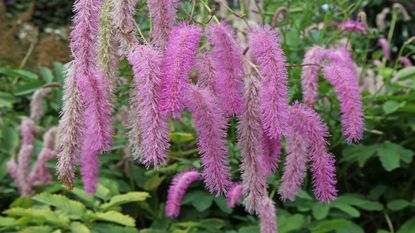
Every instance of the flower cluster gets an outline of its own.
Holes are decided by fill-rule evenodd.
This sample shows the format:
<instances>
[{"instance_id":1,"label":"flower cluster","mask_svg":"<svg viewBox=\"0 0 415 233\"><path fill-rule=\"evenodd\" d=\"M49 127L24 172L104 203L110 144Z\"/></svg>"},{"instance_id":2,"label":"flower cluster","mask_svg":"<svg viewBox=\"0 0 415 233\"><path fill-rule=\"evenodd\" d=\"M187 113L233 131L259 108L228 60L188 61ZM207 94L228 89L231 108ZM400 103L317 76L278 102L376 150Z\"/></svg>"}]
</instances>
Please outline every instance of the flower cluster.
<instances>
[{"instance_id":1,"label":"flower cluster","mask_svg":"<svg viewBox=\"0 0 415 233\"><path fill-rule=\"evenodd\" d=\"M152 40L146 40L143 36L144 45L140 45L133 28L134 7L137 1L131 0L118 1L112 0L78 0L75 4L74 27L71 44L74 60L68 71L65 87L64 105L60 127L62 134L59 153L58 173L61 180L72 188L75 166L80 164L85 190L89 193L95 193L99 165L98 154L111 150L112 136L112 91L117 82L115 72L119 59L125 57L132 66L134 79L131 95L130 140L133 156L146 166L158 166L166 163L169 145L167 120L180 118L183 112L187 111L191 114L198 137L203 171L189 170L181 173L175 177L169 190L166 211L166 216L177 217L180 212L180 203L190 183L202 178L209 192L226 196L230 207L236 206L241 196L246 210L261 217L261 232L276 232L275 204L268 196L266 179L278 168L281 154L282 140L285 136L287 154L282 182L279 192L283 200L295 198L305 176L308 162L311 168L315 195L322 203L336 199L334 156L327 149L328 128L313 108L318 101L318 77L321 69L325 78L332 84L340 102L344 136L348 142L361 140L363 133L363 116L361 99L357 84L353 61L346 49L313 47L305 55L302 77L304 104L299 103L289 104L287 59L281 47L278 32L268 26L249 27L248 38L249 47L246 54L238 43L235 31L226 23L211 23L203 29L197 25L176 21L176 8L179 3L173 0L148 0L149 13L152 18ZM241 151L241 182L235 184L232 180L227 148L226 134L230 118L238 118L238 145ZM202 35L206 35L208 46L203 46L206 50L198 51ZM200 74L196 81L189 78L192 68L196 68Z\"/></svg>"}]
</instances>

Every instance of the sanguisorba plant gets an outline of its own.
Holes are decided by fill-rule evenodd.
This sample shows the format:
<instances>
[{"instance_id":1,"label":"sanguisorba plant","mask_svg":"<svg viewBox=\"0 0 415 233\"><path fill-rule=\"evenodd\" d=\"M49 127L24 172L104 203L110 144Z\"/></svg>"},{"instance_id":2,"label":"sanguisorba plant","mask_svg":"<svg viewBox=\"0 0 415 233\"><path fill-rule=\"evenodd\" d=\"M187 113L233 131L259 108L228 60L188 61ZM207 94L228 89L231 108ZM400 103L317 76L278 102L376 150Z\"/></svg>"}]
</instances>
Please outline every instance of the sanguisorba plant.
<instances>
[{"instance_id":1,"label":"sanguisorba plant","mask_svg":"<svg viewBox=\"0 0 415 233\"><path fill-rule=\"evenodd\" d=\"M75 169L80 164L85 191L93 194L96 189L100 154L110 150L112 141L112 93L117 81L116 69L119 61L125 57L132 66L134 77L134 87L131 91L131 114L130 141L133 157L147 167L165 165L169 146L167 118L178 119L185 110L190 112L197 132L202 164L202 171L193 169L184 171L175 177L169 190L166 211L166 216L177 217L180 212L180 202L190 183L203 178L209 192L226 196L230 207L235 206L242 194L247 212L257 214L261 220L261 232L277 232L274 201L268 197L266 180L278 167L281 151L281 138L286 137L285 148L287 152L281 186L279 192L282 200L294 200L306 175L307 164L310 164L315 196L322 202L334 201L336 197L335 158L328 150L328 128L313 108L318 98L317 87L319 73L333 86L341 106L343 133L348 143L362 139L364 126L361 99L351 56L345 48L312 47L306 53L301 77L304 103L296 102L290 106L288 92L288 66L277 31L268 26L249 26L248 38L249 44L246 55L236 40L235 32L227 23L217 20L203 28L199 25L183 22L176 23L176 8L180 3L175 0L147 0L152 23L151 39L146 39L134 22L136 0L76 0L74 8L75 15L71 41L73 62L69 65L65 85L64 105L60 125L60 145L57 170L60 179L72 189ZM239 118L238 135L238 144L241 150L241 182L233 183L227 157L226 132L230 118ZM208 49L198 50L203 33L207 36ZM188 76L192 68L198 68L200 76L194 81ZM136 37L138 31L142 38Z\"/></svg>"}]
</instances>

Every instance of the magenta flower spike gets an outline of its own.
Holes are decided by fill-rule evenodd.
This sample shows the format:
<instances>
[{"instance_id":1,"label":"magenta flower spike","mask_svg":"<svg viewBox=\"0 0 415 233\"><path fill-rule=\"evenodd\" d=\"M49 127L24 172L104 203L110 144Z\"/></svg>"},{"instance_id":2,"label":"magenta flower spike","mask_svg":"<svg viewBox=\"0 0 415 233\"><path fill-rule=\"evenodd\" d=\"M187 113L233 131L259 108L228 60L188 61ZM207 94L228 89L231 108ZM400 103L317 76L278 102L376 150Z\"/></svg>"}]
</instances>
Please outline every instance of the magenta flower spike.
<instances>
[{"instance_id":1,"label":"magenta flower spike","mask_svg":"<svg viewBox=\"0 0 415 233\"><path fill-rule=\"evenodd\" d=\"M178 0L148 0L147 3L150 15L152 19L152 33L151 35L153 39L155 45L163 49L167 46L167 41L169 37L171 31L175 23L176 19L176 8L178 4Z\"/></svg>"},{"instance_id":2,"label":"magenta flower spike","mask_svg":"<svg viewBox=\"0 0 415 233\"><path fill-rule=\"evenodd\" d=\"M128 60L132 65L134 73L134 78L135 90L132 97L134 102L138 103L132 106L138 109L132 110L138 113L138 122L136 122L140 125L137 129L141 131L137 134L141 136L141 154L139 158L143 164L148 167L152 165L157 168L157 166L165 163L167 156L166 150L169 148L169 128L165 117L161 115L160 108L160 99L162 76L160 66L162 58L159 52L149 46L140 46L136 45L132 50L128 56Z\"/></svg>"},{"instance_id":3,"label":"magenta flower spike","mask_svg":"<svg viewBox=\"0 0 415 233\"><path fill-rule=\"evenodd\" d=\"M243 111L243 103L241 95L243 91L243 78L244 74L242 60L242 52L235 40L235 34L232 28L224 23L218 24L212 24L207 30L208 41L212 44L213 48L210 54L212 56L214 67L218 75L215 82L215 88L218 93L220 100L226 108L224 109L227 116L240 115Z\"/></svg>"},{"instance_id":4,"label":"magenta flower spike","mask_svg":"<svg viewBox=\"0 0 415 233\"><path fill-rule=\"evenodd\" d=\"M33 120L29 119L24 119L21 124L20 128L21 138L21 144L24 145L32 145L34 137L35 127Z\"/></svg>"},{"instance_id":5,"label":"magenta flower spike","mask_svg":"<svg viewBox=\"0 0 415 233\"><path fill-rule=\"evenodd\" d=\"M365 25L362 23L357 21L351 20L347 20L347 21L340 23L337 27L342 30L348 32L356 32L360 33L365 34L367 33L367 29Z\"/></svg>"},{"instance_id":6,"label":"magenta flower spike","mask_svg":"<svg viewBox=\"0 0 415 233\"><path fill-rule=\"evenodd\" d=\"M45 99L50 92L52 90L49 88L42 88L38 90L33 94L32 99L30 103L30 118L35 121L37 121L41 119L44 115L44 109Z\"/></svg>"},{"instance_id":7,"label":"magenta flower spike","mask_svg":"<svg viewBox=\"0 0 415 233\"><path fill-rule=\"evenodd\" d=\"M320 67L325 57L326 52L324 48L316 46L307 50L305 54L301 76L301 82L303 98L304 103L313 108L317 102L318 90L318 79Z\"/></svg>"},{"instance_id":8,"label":"magenta flower spike","mask_svg":"<svg viewBox=\"0 0 415 233\"><path fill-rule=\"evenodd\" d=\"M277 233L278 231L277 221L275 205L274 202L268 197L266 195L261 203L261 206L258 212L259 212L260 226L260 232L263 233Z\"/></svg>"},{"instance_id":9,"label":"magenta flower spike","mask_svg":"<svg viewBox=\"0 0 415 233\"><path fill-rule=\"evenodd\" d=\"M391 57L389 43L386 38L380 38L378 41L378 45L382 48L383 54L386 59L386 60L390 60Z\"/></svg>"},{"instance_id":10,"label":"magenta flower spike","mask_svg":"<svg viewBox=\"0 0 415 233\"><path fill-rule=\"evenodd\" d=\"M286 111L288 104L288 71L286 65L285 66L286 60L284 53L281 48L277 32L272 30L268 26L249 33L249 43L252 50L252 55L258 64L258 67L261 78L260 95L260 103L262 121L265 132L271 139L278 139L283 133L283 131L286 127Z\"/></svg>"},{"instance_id":11,"label":"magenta flower spike","mask_svg":"<svg viewBox=\"0 0 415 233\"><path fill-rule=\"evenodd\" d=\"M16 183L18 186L20 190L22 196L31 195L33 191L30 183L28 179L30 170L30 159L31 159L34 148L32 144L23 144L19 152L17 162L17 178Z\"/></svg>"},{"instance_id":12,"label":"magenta flower spike","mask_svg":"<svg viewBox=\"0 0 415 233\"><path fill-rule=\"evenodd\" d=\"M356 77L356 72L354 68L352 59L347 50L342 48L343 49L330 49L327 53L330 62L324 66L323 72L325 77L331 84L334 88L340 102L340 106L342 115L342 120L343 134L349 143L362 139L364 130L364 117L361 97L358 84Z\"/></svg>"},{"instance_id":13,"label":"magenta flower spike","mask_svg":"<svg viewBox=\"0 0 415 233\"><path fill-rule=\"evenodd\" d=\"M275 172L279 165L281 153L281 139L279 138L275 139L271 139L266 135L264 134L262 139L263 143L264 157L264 165L266 177L270 176Z\"/></svg>"},{"instance_id":14,"label":"magenta flower spike","mask_svg":"<svg viewBox=\"0 0 415 233\"><path fill-rule=\"evenodd\" d=\"M301 134L293 130L293 131L286 135L286 147L287 153L281 185L279 189L279 193L283 201L288 200L294 201L297 195L300 190L306 175L307 167L307 163L309 159L308 152L308 146L303 138Z\"/></svg>"},{"instance_id":15,"label":"magenta flower spike","mask_svg":"<svg viewBox=\"0 0 415 233\"><path fill-rule=\"evenodd\" d=\"M262 129L261 124L259 104L259 80L250 74L245 81L244 105L245 111L241 116L238 130L239 136L239 146L241 150L241 173L243 188L245 209L251 213L258 210L261 201L266 194L266 190L267 186L266 181L266 169L264 163L264 151L260 139L262 139L264 132Z\"/></svg>"},{"instance_id":16,"label":"magenta flower spike","mask_svg":"<svg viewBox=\"0 0 415 233\"><path fill-rule=\"evenodd\" d=\"M311 168L313 179L314 194L320 202L328 202L336 199L337 191L335 187L336 182L334 160L333 156L327 152L327 142L325 138L328 136L328 128L322 121L316 112L312 109L303 104L296 103L291 107L289 109L289 119L288 123L290 126L290 131L300 135L304 138L304 143L307 145L311 163ZM285 172L291 172L286 170Z\"/></svg>"},{"instance_id":17,"label":"magenta flower spike","mask_svg":"<svg viewBox=\"0 0 415 233\"><path fill-rule=\"evenodd\" d=\"M218 195L225 194L231 184L230 178L231 176L229 162L227 159L227 149L226 134L227 122L222 113L223 112L219 104L216 99L209 90L200 88L193 85L189 85L185 102L187 107L192 115L195 127L199 135L198 143L200 148L201 157L203 169L203 177L208 190Z\"/></svg>"},{"instance_id":18,"label":"magenta flower spike","mask_svg":"<svg viewBox=\"0 0 415 233\"><path fill-rule=\"evenodd\" d=\"M188 77L191 69L194 63L194 58L197 52L199 42L201 35L201 31L199 27L192 25L186 25L185 23L181 23L180 25L173 28L170 34L168 44L162 63L162 71L164 76L162 81L161 102L161 109L164 115L171 115L176 118L184 109L183 101L185 92L186 85L190 82Z\"/></svg>"},{"instance_id":19,"label":"magenta flower spike","mask_svg":"<svg viewBox=\"0 0 415 233\"><path fill-rule=\"evenodd\" d=\"M243 185L239 183L234 183L229 190L227 194L227 205L229 208L233 208L239 203L242 196L243 189Z\"/></svg>"},{"instance_id":20,"label":"magenta flower spike","mask_svg":"<svg viewBox=\"0 0 415 233\"><path fill-rule=\"evenodd\" d=\"M195 182L201 178L200 173L196 170L190 169L181 172L175 176L169 188L165 211L166 216L171 217L178 217L180 213L180 206L187 189L191 183Z\"/></svg>"},{"instance_id":21,"label":"magenta flower spike","mask_svg":"<svg viewBox=\"0 0 415 233\"><path fill-rule=\"evenodd\" d=\"M412 67L413 65L413 64L409 58L407 57L400 57L399 59L402 64L403 64L405 68Z\"/></svg>"},{"instance_id":22,"label":"magenta flower spike","mask_svg":"<svg viewBox=\"0 0 415 233\"><path fill-rule=\"evenodd\" d=\"M64 86L63 107L59 124L59 147L57 156L58 160L57 165L57 172L58 178L70 188L74 188L73 181L75 177L75 169L78 164L79 166L80 148L82 133L81 131L83 124L82 116L84 111L84 108L79 90L76 84L74 65L70 64L65 67L66 78Z\"/></svg>"},{"instance_id":23,"label":"magenta flower spike","mask_svg":"<svg viewBox=\"0 0 415 233\"><path fill-rule=\"evenodd\" d=\"M202 88L207 88L217 97L219 97L218 92L218 91L215 84L217 80L217 76L218 74L214 66L214 62L210 53L211 52L204 52L198 56L196 62L196 66L199 72L199 78L197 82L197 85Z\"/></svg>"},{"instance_id":24,"label":"magenta flower spike","mask_svg":"<svg viewBox=\"0 0 415 233\"><path fill-rule=\"evenodd\" d=\"M135 35L135 19L134 17L138 0L111 0L114 9L112 10L110 15L112 20L113 20L113 24L118 31L117 36L119 40L120 55L126 56L132 45L136 44L138 41ZM120 34L120 29L122 30Z\"/></svg>"}]
</instances>

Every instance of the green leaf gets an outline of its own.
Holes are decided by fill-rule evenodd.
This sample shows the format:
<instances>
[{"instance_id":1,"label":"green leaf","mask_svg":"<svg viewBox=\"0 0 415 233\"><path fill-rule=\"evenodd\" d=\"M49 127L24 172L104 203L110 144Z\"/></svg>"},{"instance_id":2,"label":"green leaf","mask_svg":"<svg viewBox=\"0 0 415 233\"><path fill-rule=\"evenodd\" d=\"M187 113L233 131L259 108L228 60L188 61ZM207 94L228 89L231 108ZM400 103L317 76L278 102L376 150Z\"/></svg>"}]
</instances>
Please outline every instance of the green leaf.
<instances>
[{"instance_id":1,"label":"green leaf","mask_svg":"<svg viewBox=\"0 0 415 233\"><path fill-rule=\"evenodd\" d=\"M287 217L284 215L280 215L278 216L279 232L282 233L286 233L298 230L302 228L306 223L306 219L303 215L299 214L295 214Z\"/></svg>"},{"instance_id":2,"label":"green leaf","mask_svg":"<svg viewBox=\"0 0 415 233\"><path fill-rule=\"evenodd\" d=\"M408 207L412 204L411 203L405 200L394 200L387 203L387 208L393 211L398 211Z\"/></svg>"},{"instance_id":3,"label":"green leaf","mask_svg":"<svg viewBox=\"0 0 415 233\"><path fill-rule=\"evenodd\" d=\"M147 199L149 196L149 194L145 192L130 192L128 193L114 196L114 197L110 198L112 199L107 203L104 204L100 207L104 210L109 209L115 206L119 206L126 203L143 201Z\"/></svg>"},{"instance_id":4,"label":"green leaf","mask_svg":"<svg viewBox=\"0 0 415 233\"><path fill-rule=\"evenodd\" d=\"M88 206L92 207L96 207L100 202L93 196L86 194L85 191L79 188L75 187L75 188L71 190L71 193L78 197L80 199Z\"/></svg>"},{"instance_id":5,"label":"green leaf","mask_svg":"<svg viewBox=\"0 0 415 233\"><path fill-rule=\"evenodd\" d=\"M359 208L364 210L371 211L382 211L383 209L383 205L378 202L368 200L364 199L364 197L357 195L349 194L347 195L343 195L338 197L336 203L343 203L351 205Z\"/></svg>"},{"instance_id":6,"label":"green leaf","mask_svg":"<svg viewBox=\"0 0 415 233\"><path fill-rule=\"evenodd\" d=\"M62 63L58 62L53 62L54 72L55 70L56 81L59 83L63 84L64 82L64 76L65 74L64 69L64 65Z\"/></svg>"},{"instance_id":7,"label":"green leaf","mask_svg":"<svg viewBox=\"0 0 415 233\"><path fill-rule=\"evenodd\" d=\"M83 224L79 222L72 222L70 226L70 228L72 232L73 233L91 233L91 231Z\"/></svg>"},{"instance_id":8,"label":"green leaf","mask_svg":"<svg viewBox=\"0 0 415 233\"><path fill-rule=\"evenodd\" d=\"M409 68L405 68L400 70L396 73L396 78L399 80L404 80L408 79L415 78L415 67L407 67Z\"/></svg>"},{"instance_id":9,"label":"green leaf","mask_svg":"<svg viewBox=\"0 0 415 233\"><path fill-rule=\"evenodd\" d=\"M311 233L324 233L339 229L351 224L351 222L347 220L343 219L334 219L332 220L326 220L321 222L311 229Z\"/></svg>"},{"instance_id":10,"label":"green leaf","mask_svg":"<svg viewBox=\"0 0 415 233\"><path fill-rule=\"evenodd\" d=\"M125 215L115 211L109 211L107 212L98 212L96 213L88 212L88 217L89 217L94 220L110 222L115 223L126 226L134 227L135 225L135 220L129 216L127 215Z\"/></svg>"},{"instance_id":11,"label":"green leaf","mask_svg":"<svg viewBox=\"0 0 415 233\"><path fill-rule=\"evenodd\" d=\"M233 210L227 206L227 201L225 197L221 196L222 197L216 197L214 200L216 204L219 208L222 211L228 214L232 213Z\"/></svg>"},{"instance_id":12,"label":"green leaf","mask_svg":"<svg viewBox=\"0 0 415 233\"><path fill-rule=\"evenodd\" d=\"M30 80L34 80L38 79L38 78L37 74L30 72L31 71L22 70L7 68L2 67L1 69L0 67L0 74L3 74L12 77L16 76L17 77L26 79Z\"/></svg>"},{"instance_id":13,"label":"green leaf","mask_svg":"<svg viewBox=\"0 0 415 233\"><path fill-rule=\"evenodd\" d=\"M2 146L5 151L11 154L11 152L15 151L19 145L19 136L17 132L14 128L10 127L4 127L3 130L2 135L7 135L7 137L3 136L2 139Z\"/></svg>"},{"instance_id":14,"label":"green leaf","mask_svg":"<svg viewBox=\"0 0 415 233\"><path fill-rule=\"evenodd\" d=\"M321 220L325 218L328 214L330 209L330 206L326 204L318 203L314 203L312 207L312 211L313 217L317 220Z\"/></svg>"},{"instance_id":15,"label":"green leaf","mask_svg":"<svg viewBox=\"0 0 415 233\"><path fill-rule=\"evenodd\" d=\"M259 227L257 226L244 226L246 227L241 227L238 232L239 233L259 233Z\"/></svg>"},{"instance_id":16,"label":"green leaf","mask_svg":"<svg viewBox=\"0 0 415 233\"><path fill-rule=\"evenodd\" d=\"M210 208L212 204L214 197L214 196L209 194L209 193L202 191L198 191L191 193L193 197L192 200L192 205L200 212L202 212Z\"/></svg>"},{"instance_id":17,"label":"green leaf","mask_svg":"<svg viewBox=\"0 0 415 233\"><path fill-rule=\"evenodd\" d=\"M355 208L349 205L344 203L334 202L332 205L333 207L338 209L346 213L352 217L360 217L360 212Z\"/></svg>"},{"instance_id":18,"label":"green leaf","mask_svg":"<svg viewBox=\"0 0 415 233\"><path fill-rule=\"evenodd\" d=\"M396 111L400 108L404 106L405 106L406 102L399 102L391 100L392 101L387 101L383 106L383 111L386 113L384 114L388 114L392 113Z\"/></svg>"},{"instance_id":19,"label":"green leaf","mask_svg":"<svg viewBox=\"0 0 415 233\"><path fill-rule=\"evenodd\" d=\"M200 226L201 227L212 232L216 232L220 229L224 227L225 227L226 223L225 224L224 220L211 218L209 219L204 219L199 222Z\"/></svg>"},{"instance_id":20,"label":"green leaf","mask_svg":"<svg viewBox=\"0 0 415 233\"><path fill-rule=\"evenodd\" d=\"M5 227L14 226L16 223L16 219L8 217L0 217L0 225L1 227Z\"/></svg>"},{"instance_id":21,"label":"green leaf","mask_svg":"<svg viewBox=\"0 0 415 233\"><path fill-rule=\"evenodd\" d=\"M138 229L131 227L125 227L117 225L112 224L100 223L95 223L87 226L94 233L139 233ZM154 233L156 233L157 232L152 232ZM152 233L151 232L147 232L150 233Z\"/></svg>"},{"instance_id":22,"label":"green leaf","mask_svg":"<svg viewBox=\"0 0 415 233\"><path fill-rule=\"evenodd\" d=\"M60 211L61 211L69 216L70 218L77 219L81 218L85 212L86 208L85 207L82 203L72 200L71 200L65 196L58 194L41 193L33 197L33 199L44 204L49 205L55 207Z\"/></svg>"},{"instance_id":23,"label":"green leaf","mask_svg":"<svg viewBox=\"0 0 415 233\"><path fill-rule=\"evenodd\" d=\"M43 80L47 83L48 83L52 82L54 78L52 73L50 69L46 67L40 67L40 74Z\"/></svg>"},{"instance_id":24,"label":"green leaf","mask_svg":"<svg viewBox=\"0 0 415 233\"><path fill-rule=\"evenodd\" d=\"M69 223L69 219L65 216L57 213L49 209L37 209L29 208L31 209L15 208L11 208L13 209L9 209L4 212L5 213L10 216L29 217L32 219L38 220L38 221L50 223L59 226L65 226Z\"/></svg>"},{"instance_id":25,"label":"green leaf","mask_svg":"<svg viewBox=\"0 0 415 233\"><path fill-rule=\"evenodd\" d=\"M53 229L49 226L31 226L33 227L29 227L24 229L18 232L21 233L51 233Z\"/></svg>"},{"instance_id":26,"label":"green leaf","mask_svg":"<svg viewBox=\"0 0 415 233\"><path fill-rule=\"evenodd\" d=\"M400 160L403 158L406 163L409 159L412 161L413 152L410 150L406 149L398 144L395 144L390 142L386 142L384 143L379 145L377 151L378 156L382 164L386 171L391 171L397 168L399 168L400 164Z\"/></svg>"},{"instance_id":27,"label":"green leaf","mask_svg":"<svg viewBox=\"0 0 415 233\"><path fill-rule=\"evenodd\" d=\"M4 92L0 92L0 108L12 108L14 103L16 101L14 96L9 93Z\"/></svg>"},{"instance_id":28,"label":"green leaf","mask_svg":"<svg viewBox=\"0 0 415 233\"><path fill-rule=\"evenodd\" d=\"M356 224L351 222L351 223L347 225L336 230L336 233L365 233L365 230L364 232L363 228Z\"/></svg>"},{"instance_id":29,"label":"green leaf","mask_svg":"<svg viewBox=\"0 0 415 233\"><path fill-rule=\"evenodd\" d=\"M401 226L397 232L398 233L413 233L415 228L415 217L412 217L412 218L408 220Z\"/></svg>"},{"instance_id":30,"label":"green leaf","mask_svg":"<svg viewBox=\"0 0 415 233\"><path fill-rule=\"evenodd\" d=\"M170 140L174 143L178 144L182 144L186 143L191 142L195 139L193 135L194 134L183 132L174 132L170 134Z\"/></svg>"},{"instance_id":31,"label":"green leaf","mask_svg":"<svg viewBox=\"0 0 415 233\"><path fill-rule=\"evenodd\" d=\"M17 96L27 95L30 94L39 89L43 86L43 82L39 80L33 80L17 87L14 94Z\"/></svg>"},{"instance_id":32,"label":"green leaf","mask_svg":"<svg viewBox=\"0 0 415 233\"><path fill-rule=\"evenodd\" d=\"M155 190L156 188L160 186L163 181L164 181L165 177L161 177L157 175L156 175L154 176L153 176L145 182L143 188L147 191Z\"/></svg>"}]
</instances>

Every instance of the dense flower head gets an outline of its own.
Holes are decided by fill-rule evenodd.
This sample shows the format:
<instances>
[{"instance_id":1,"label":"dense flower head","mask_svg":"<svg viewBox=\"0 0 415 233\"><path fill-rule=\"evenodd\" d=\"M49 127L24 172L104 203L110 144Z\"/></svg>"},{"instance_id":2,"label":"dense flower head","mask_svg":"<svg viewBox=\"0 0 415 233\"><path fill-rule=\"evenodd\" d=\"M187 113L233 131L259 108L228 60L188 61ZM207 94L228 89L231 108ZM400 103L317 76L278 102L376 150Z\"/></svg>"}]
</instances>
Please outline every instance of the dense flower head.
<instances>
[{"instance_id":1,"label":"dense flower head","mask_svg":"<svg viewBox=\"0 0 415 233\"><path fill-rule=\"evenodd\" d=\"M365 34L367 33L367 29L365 25L362 23L357 21L351 20L347 20L347 21L340 23L337 27L342 30L348 32L357 32Z\"/></svg>"},{"instance_id":2,"label":"dense flower head","mask_svg":"<svg viewBox=\"0 0 415 233\"><path fill-rule=\"evenodd\" d=\"M35 130L35 125L32 119L24 119L21 124L20 128L21 138L21 143L24 145L31 145L33 142Z\"/></svg>"},{"instance_id":3,"label":"dense flower head","mask_svg":"<svg viewBox=\"0 0 415 233\"><path fill-rule=\"evenodd\" d=\"M164 76L162 81L161 102L161 109L164 115L171 115L175 117L181 113L184 109L183 100L184 98L186 85L190 82L188 77L191 69L194 63L194 59L197 52L198 47L201 35L201 29L194 25L187 25L184 23L181 24L173 28L169 36L168 46L167 46L162 63L162 72Z\"/></svg>"},{"instance_id":4,"label":"dense flower head","mask_svg":"<svg viewBox=\"0 0 415 233\"><path fill-rule=\"evenodd\" d=\"M260 221L260 229L261 233L276 233L278 232L277 221L275 205L271 198L270 198L266 196L261 202L260 208L258 212L259 217Z\"/></svg>"},{"instance_id":5,"label":"dense flower head","mask_svg":"<svg viewBox=\"0 0 415 233\"><path fill-rule=\"evenodd\" d=\"M190 169L181 172L174 177L172 182L169 187L168 194L165 211L167 217L178 217L180 213L180 206L187 189L191 183L195 182L201 178L200 173L196 170Z\"/></svg>"},{"instance_id":6,"label":"dense flower head","mask_svg":"<svg viewBox=\"0 0 415 233\"><path fill-rule=\"evenodd\" d=\"M35 121L37 121L41 119L44 115L44 101L47 96L51 91L51 88L42 88L38 90L33 94L32 99L30 103L30 118Z\"/></svg>"},{"instance_id":7,"label":"dense flower head","mask_svg":"<svg viewBox=\"0 0 415 233\"><path fill-rule=\"evenodd\" d=\"M217 73L219 74L215 81L215 86L220 100L226 108L224 109L227 116L238 115L242 113L243 107L241 95L243 90L243 78L244 74L242 60L242 51L235 40L235 34L232 28L225 23L213 24L206 29L207 36L209 41L213 47L210 53L213 61L213 66Z\"/></svg>"},{"instance_id":8,"label":"dense flower head","mask_svg":"<svg viewBox=\"0 0 415 233\"><path fill-rule=\"evenodd\" d=\"M358 84L356 77L356 73L351 56L346 49L343 48L339 49L330 49L327 53L329 60L328 64L325 65L323 71L324 77L330 82L334 89L340 102L340 106L342 115L342 120L343 134L348 142L358 141L363 137L364 127L364 117L361 97Z\"/></svg>"},{"instance_id":9,"label":"dense flower head","mask_svg":"<svg viewBox=\"0 0 415 233\"><path fill-rule=\"evenodd\" d=\"M242 196L243 189L243 185L239 183L234 183L229 190L226 196L227 196L227 205L229 208L233 208L239 203Z\"/></svg>"},{"instance_id":10,"label":"dense flower head","mask_svg":"<svg viewBox=\"0 0 415 233\"><path fill-rule=\"evenodd\" d=\"M199 72L199 78L197 82L197 85L204 88L208 88L215 96L219 97L217 87L216 88L215 83L217 80L218 76L218 72L215 70L213 58L210 52L204 52L198 56L196 62L196 66Z\"/></svg>"},{"instance_id":11,"label":"dense flower head","mask_svg":"<svg viewBox=\"0 0 415 233\"><path fill-rule=\"evenodd\" d=\"M288 73L286 65L285 66L286 60L284 53L281 48L277 32L268 27L264 27L250 33L249 36L249 42L253 57L258 64L261 82L260 91L260 103L262 122L266 134L272 139L277 139L282 135L284 127L286 129L286 111L288 104Z\"/></svg>"},{"instance_id":12,"label":"dense flower head","mask_svg":"<svg viewBox=\"0 0 415 233\"><path fill-rule=\"evenodd\" d=\"M413 65L412 60L411 62L410 58L406 57L400 57L399 60L404 66L405 68L410 67L414 66Z\"/></svg>"},{"instance_id":13,"label":"dense flower head","mask_svg":"<svg viewBox=\"0 0 415 233\"><path fill-rule=\"evenodd\" d=\"M381 38L378 40L378 44L382 49L384 57L386 60L390 60L391 56L391 52L390 50L389 43L386 38Z\"/></svg>"},{"instance_id":14,"label":"dense flower head","mask_svg":"<svg viewBox=\"0 0 415 233\"><path fill-rule=\"evenodd\" d=\"M159 52L148 46L140 46L136 45L132 50L128 56L128 60L133 67L134 75L134 82L135 88L132 96L134 112L138 113L138 121L139 127L132 126L132 129L141 131L134 134L141 136L141 154L137 155L142 162L147 166L152 165L156 167L161 164L165 163L167 156L166 150L169 148L169 128L165 117L160 114L160 96L162 76L160 66L162 58Z\"/></svg>"},{"instance_id":15,"label":"dense flower head","mask_svg":"<svg viewBox=\"0 0 415 233\"><path fill-rule=\"evenodd\" d=\"M307 50L305 54L301 76L301 83L303 98L304 103L313 108L317 101L318 91L318 79L320 67L325 57L326 50L323 48L318 46L314 46Z\"/></svg>"},{"instance_id":16,"label":"dense flower head","mask_svg":"<svg viewBox=\"0 0 415 233\"><path fill-rule=\"evenodd\" d=\"M152 19L152 28L153 30L151 35L153 39L155 45L161 48L165 48L167 44L167 40L176 20L176 8L178 4L178 0L148 0L147 3L150 15Z\"/></svg>"},{"instance_id":17,"label":"dense flower head","mask_svg":"<svg viewBox=\"0 0 415 233\"><path fill-rule=\"evenodd\" d=\"M312 109L303 104L298 103L294 103L294 105L289 108L289 119L288 123L290 126L288 135L292 135L296 133L302 136L304 141L308 149L309 156L311 163L311 168L313 179L314 192L318 200L322 202L326 202L334 200L336 197L337 191L335 187L336 182L335 173L334 158L327 150L328 143L325 138L328 136L328 128L320 118L316 112ZM287 195L287 198L291 198L291 195Z\"/></svg>"},{"instance_id":18,"label":"dense flower head","mask_svg":"<svg viewBox=\"0 0 415 233\"><path fill-rule=\"evenodd\" d=\"M113 8L110 14L111 19L116 30L116 39L118 39L117 43L119 46L118 54L122 56L126 56L132 45L136 44L138 41L136 37L135 23L135 19L134 17L138 0L109 0L113 2L112 3Z\"/></svg>"},{"instance_id":19,"label":"dense flower head","mask_svg":"<svg viewBox=\"0 0 415 233\"><path fill-rule=\"evenodd\" d=\"M226 133L227 123L220 105L217 100L208 89L203 89L193 85L189 85L185 102L192 116L195 127L199 135L198 142L200 149L204 180L209 191L218 195L225 194L231 184L230 179L231 175L230 171L229 162L227 159L227 150Z\"/></svg>"},{"instance_id":20,"label":"dense flower head","mask_svg":"<svg viewBox=\"0 0 415 233\"><path fill-rule=\"evenodd\" d=\"M275 172L279 165L281 153L281 137L275 138L277 139L272 139L270 138L264 133L262 140L263 149L264 153L263 156L264 163L265 173L267 177L271 175Z\"/></svg>"}]
</instances>

